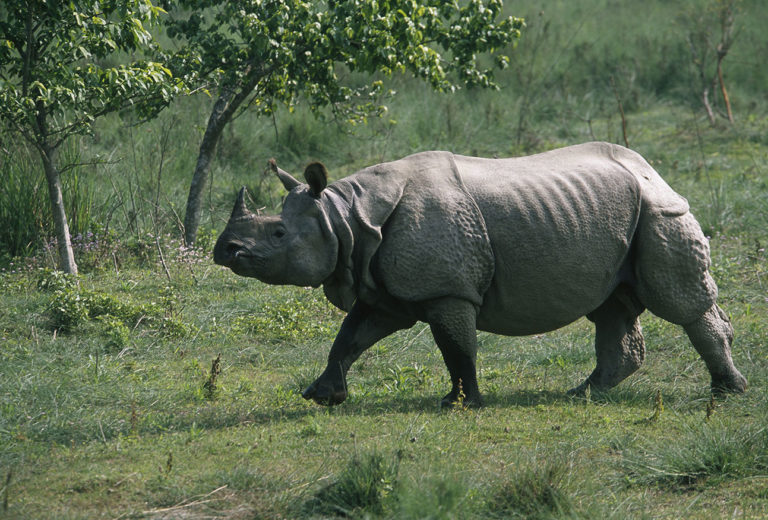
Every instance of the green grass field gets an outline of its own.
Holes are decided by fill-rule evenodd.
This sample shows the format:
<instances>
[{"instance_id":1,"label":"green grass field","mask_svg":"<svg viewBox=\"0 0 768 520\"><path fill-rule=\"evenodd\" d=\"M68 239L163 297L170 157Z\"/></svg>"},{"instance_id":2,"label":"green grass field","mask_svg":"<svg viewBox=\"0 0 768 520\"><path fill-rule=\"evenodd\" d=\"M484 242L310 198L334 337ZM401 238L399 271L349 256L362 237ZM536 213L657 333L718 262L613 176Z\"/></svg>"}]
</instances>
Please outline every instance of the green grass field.
<instances>
[{"instance_id":1,"label":"green grass field","mask_svg":"<svg viewBox=\"0 0 768 520\"><path fill-rule=\"evenodd\" d=\"M199 242L194 250L181 247L177 225L208 107L204 99L181 100L158 120L135 128L118 119L104 121L95 137L77 143L66 153L87 158L97 154L105 161L71 170L68 185L78 219L73 232L81 275L76 281L51 271L53 257L42 241L22 243L21 256L2 254L0 281L0 518L539 518L764 518L768 516L768 107L761 59L768 47L759 32L768 14L759 2L742 2L740 42L725 62L737 123L710 126L685 78L685 43L681 41L680 8L654 1L635 25L628 22L633 3L598 0L590 2L545 2L541 16L534 2L507 5L511 13L528 15L529 25L501 91L437 95L401 78L388 115L352 132L304 112L280 113L276 125L245 115L236 121L219 151ZM612 74L626 108L629 142L687 199L711 242L712 272L720 288L720 302L735 327L734 360L751 385L745 394L711 400L708 373L682 330L647 313L641 317L648 351L644 367L613 390L576 399L565 395L594 368L593 327L585 318L550 334L518 338L479 334L479 380L487 405L480 410L440 410L438 400L449 388L448 373L424 323L382 340L362 356L349 373L350 398L337 408L323 408L302 399L299 392L319 375L343 316L318 290L269 286L237 276L211 262L212 243L228 217L236 188L245 183L265 212L277 211L282 195L277 181L261 173L271 155L286 169L298 170L310 159L324 159L335 179L370 164L420 150L440 148L468 154L510 156L596 139L623 143L620 115L607 76ZM20 148L0 164L3 177L2 203L17 202L7 221L29 209L42 236L46 236L45 207L22 181L37 172L29 154Z\"/></svg>"}]
</instances>

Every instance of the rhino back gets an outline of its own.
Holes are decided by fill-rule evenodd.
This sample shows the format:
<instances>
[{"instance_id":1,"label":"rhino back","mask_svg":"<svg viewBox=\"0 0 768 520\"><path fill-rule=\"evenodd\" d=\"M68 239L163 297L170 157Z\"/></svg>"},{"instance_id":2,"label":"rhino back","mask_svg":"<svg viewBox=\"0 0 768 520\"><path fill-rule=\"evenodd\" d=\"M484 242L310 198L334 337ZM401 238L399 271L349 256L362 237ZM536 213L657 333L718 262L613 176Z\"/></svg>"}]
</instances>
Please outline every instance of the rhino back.
<instances>
[{"instance_id":1,"label":"rhino back","mask_svg":"<svg viewBox=\"0 0 768 520\"><path fill-rule=\"evenodd\" d=\"M481 159L457 156L455 160L467 189L481 210L493 250L495 262L494 277L484 299L478 319L479 328L493 332L508 334L530 334L554 329L571 322L597 308L619 283L642 207L642 190L636 176L609 156L603 146L588 145L568 148L534 156L514 159Z\"/></svg>"}]
</instances>

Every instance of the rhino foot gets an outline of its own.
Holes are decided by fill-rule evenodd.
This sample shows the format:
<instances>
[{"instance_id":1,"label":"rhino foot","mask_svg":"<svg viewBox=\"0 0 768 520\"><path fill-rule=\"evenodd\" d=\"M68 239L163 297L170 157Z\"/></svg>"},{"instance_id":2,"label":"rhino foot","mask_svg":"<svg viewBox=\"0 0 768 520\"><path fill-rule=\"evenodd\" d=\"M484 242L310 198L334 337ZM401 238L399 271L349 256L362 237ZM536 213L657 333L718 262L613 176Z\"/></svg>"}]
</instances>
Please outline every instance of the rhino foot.
<instances>
[{"instance_id":1,"label":"rhino foot","mask_svg":"<svg viewBox=\"0 0 768 520\"><path fill-rule=\"evenodd\" d=\"M322 380L322 376L303 391L302 397L308 400L312 400L320 405L327 406L333 406L342 403L347 397L347 393L345 385L338 386Z\"/></svg>"},{"instance_id":2,"label":"rhino foot","mask_svg":"<svg viewBox=\"0 0 768 520\"><path fill-rule=\"evenodd\" d=\"M587 379L583 382L577 386L568 390L566 393L566 395L574 397L583 397L586 393L586 389L591 386Z\"/></svg>"},{"instance_id":3,"label":"rhino foot","mask_svg":"<svg viewBox=\"0 0 768 520\"><path fill-rule=\"evenodd\" d=\"M590 377L586 379L586 380L579 385L567 391L566 395L570 397L585 397L589 387L590 392L598 391L605 391L611 388L616 385L600 385L593 382Z\"/></svg>"},{"instance_id":4,"label":"rhino foot","mask_svg":"<svg viewBox=\"0 0 768 520\"><path fill-rule=\"evenodd\" d=\"M464 397L460 402L455 394L452 392L443 397L440 403L440 407L444 409L475 408L479 408L483 406L483 402L482 398L479 394L471 397Z\"/></svg>"},{"instance_id":5,"label":"rhino foot","mask_svg":"<svg viewBox=\"0 0 768 520\"><path fill-rule=\"evenodd\" d=\"M746 392L747 386L747 381L736 369L733 373L726 377L717 378L713 378L711 385L712 394L721 395L731 393L738 394Z\"/></svg>"}]
</instances>

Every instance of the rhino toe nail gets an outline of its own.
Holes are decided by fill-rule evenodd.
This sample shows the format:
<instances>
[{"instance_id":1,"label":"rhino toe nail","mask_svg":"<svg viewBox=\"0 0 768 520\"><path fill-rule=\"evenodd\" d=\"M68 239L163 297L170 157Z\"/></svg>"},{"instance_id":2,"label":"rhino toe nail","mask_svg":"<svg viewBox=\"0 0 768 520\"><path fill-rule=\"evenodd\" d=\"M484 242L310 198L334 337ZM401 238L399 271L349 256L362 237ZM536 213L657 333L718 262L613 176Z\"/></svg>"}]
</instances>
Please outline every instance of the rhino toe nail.
<instances>
[{"instance_id":1,"label":"rhino toe nail","mask_svg":"<svg viewBox=\"0 0 768 520\"><path fill-rule=\"evenodd\" d=\"M712 392L717 395L723 395L731 393L736 394L744 393L747 388L747 384L746 379L742 377L723 380L713 381L711 387Z\"/></svg>"},{"instance_id":2,"label":"rhino toe nail","mask_svg":"<svg viewBox=\"0 0 768 520\"><path fill-rule=\"evenodd\" d=\"M312 398L316 404L329 407L334 405L338 403L333 402L333 400L327 397L321 397L315 396Z\"/></svg>"}]
</instances>

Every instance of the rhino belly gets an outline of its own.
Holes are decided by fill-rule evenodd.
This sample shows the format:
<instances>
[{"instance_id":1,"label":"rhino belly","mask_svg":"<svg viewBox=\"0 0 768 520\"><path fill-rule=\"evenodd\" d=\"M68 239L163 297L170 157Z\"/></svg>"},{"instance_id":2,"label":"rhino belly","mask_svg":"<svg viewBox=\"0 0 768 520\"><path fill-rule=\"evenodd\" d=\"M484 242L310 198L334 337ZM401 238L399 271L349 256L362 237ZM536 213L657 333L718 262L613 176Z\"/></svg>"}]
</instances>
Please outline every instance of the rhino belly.
<instances>
[{"instance_id":1,"label":"rhino belly","mask_svg":"<svg viewBox=\"0 0 768 520\"><path fill-rule=\"evenodd\" d=\"M507 335L523 335L544 332L561 327L596 309L610 294L621 280L622 265L627 261L629 248L636 228L640 209L640 195L638 185L626 171L612 169L608 171L598 168L556 172L545 175L510 176L504 183L505 175L497 175L493 188L473 187L473 194L484 216L495 259L495 271L490 287L484 295L477 323L480 330Z\"/></svg>"},{"instance_id":2,"label":"rhino belly","mask_svg":"<svg viewBox=\"0 0 768 520\"><path fill-rule=\"evenodd\" d=\"M553 275L538 285L519 282L520 278L511 279L503 276L497 277L486 294L477 319L477 329L493 333L514 336L534 334L555 330L572 322L587 314L598 307L617 286L616 275L601 276L596 273L592 278L582 279L586 283L580 287L573 287L573 278L562 276L562 272L557 272L538 270L526 272L520 270L518 274L522 277L527 276L529 281L542 280L548 274Z\"/></svg>"}]
</instances>

